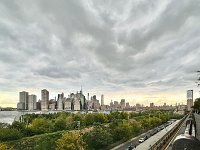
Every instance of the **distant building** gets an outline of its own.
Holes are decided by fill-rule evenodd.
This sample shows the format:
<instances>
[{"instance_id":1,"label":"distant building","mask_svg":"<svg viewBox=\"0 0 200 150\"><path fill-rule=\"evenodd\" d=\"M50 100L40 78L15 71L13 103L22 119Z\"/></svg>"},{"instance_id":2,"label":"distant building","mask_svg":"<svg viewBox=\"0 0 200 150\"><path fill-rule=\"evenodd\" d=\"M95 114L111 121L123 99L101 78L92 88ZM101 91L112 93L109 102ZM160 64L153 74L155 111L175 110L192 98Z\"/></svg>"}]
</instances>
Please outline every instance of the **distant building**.
<instances>
[{"instance_id":1,"label":"distant building","mask_svg":"<svg viewBox=\"0 0 200 150\"><path fill-rule=\"evenodd\" d=\"M49 91L45 90L47 89L42 89L44 90L41 90L41 110L44 111L48 111L49 99Z\"/></svg>"},{"instance_id":2,"label":"distant building","mask_svg":"<svg viewBox=\"0 0 200 150\"><path fill-rule=\"evenodd\" d=\"M21 102L18 102L17 105L17 110L25 110L25 103Z\"/></svg>"},{"instance_id":3,"label":"distant building","mask_svg":"<svg viewBox=\"0 0 200 150\"><path fill-rule=\"evenodd\" d=\"M105 111L107 109L106 106L107 105L101 105L100 107L101 111Z\"/></svg>"},{"instance_id":4,"label":"distant building","mask_svg":"<svg viewBox=\"0 0 200 150\"><path fill-rule=\"evenodd\" d=\"M73 105L74 104L73 110L76 111L80 111L80 102L78 98L76 97L75 97L74 101Z\"/></svg>"},{"instance_id":5,"label":"distant building","mask_svg":"<svg viewBox=\"0 0 200 150\"><path fill-rule=\"evenodd\" d=\"M191 111L192 108L191 108L193 105L193 90L188 90L187 93L187 110L190 111Z\"/></svg>"},{"instance_id":6,"label":"distant building","mask_svg":"<svg viewBox=\"0 0 200 150\"><path fill-rule=\"evenodd\" d=\"M49 110L53 110L51 111L56 110L56 103L55 99L50 99L49 102Z\"/></svg>"},{"instance_id":7,"label":"distant building","mask_svg":"<svg viewBox=\"0 0 200 150\"><path fill-rule=\"evenodd\" d=\"M114 109L118 109L119 105L118 101L114 101Z\"/></svg>"},{"instance_id":8,"label":"distant building","mask_svg":"<svg viewBox=\"0 0 200 150\"><path fill-rule=\"evenodd\" d=\"M150 103L150 108L153 108L154 107L154 103Z\"/></svg>"},{"instance_id":9,"label":"distant building","mask_svg":"<svg viewBox=\"0 0 200 150\"><path fill-rule=\"evenodd\" d=\"M60 94L58 94L57 105L57 110L63 110L63 105L64 93Z\"/></svg>"},{"instance_id":10,"label":"distant building","mask_svg":"<svg viewBox=\"0 0 200 150\"><path fill-rule=\"evenodd\" d=\"M130 107L130 106L129 102L127 102L125 107L127 108L125 109L129 109Z\"/></svg>"},{"instance_id":11,"label":"distant building","mask_svg":"<svg viewBox=\"0 0 200 150\"><path fill-rule=\"evenodd\" d=\"M72 109L71 105L72 105L71 99L69 98L67 98L64 102L64 110L69 111L73 110Z\"/></svg>"},{"instance_id":12,"label":"distant building","mask_svg":"<svg viewBox=\"0 0 200 150\"><path fill-rule=\"evenodd\" d=\"M112 99L110 103L110 108L111 110L114 109L114 105Z\"/></svg>"},{"instance_id":13,"label":"distant building","mask_svg":"<svg viewBox=\"0 0 200 150\"><path fill-rule=\"evenodd\" d=\"M100 109L100 105L99 100L93 100L93 106L94 110L96 110Z\"/></svg>"},{"instance_id":14,"label":"distant building","mask_svg":"<svg viewBox=\"0 0 200 150\"><path fill-rule=\"evenodd\" d=\"M41 110L41 100L38 100L38 102L36 102L36 110Z\"/></svg>"},{"instance_id":15,"label":"distant building","mask_svg":"<svg viewBox=\"0 0 200 150\"><path fill-rule=\"evenodd\" d=\"M123 111L125 108L125 99L121 99L120 106Z\"/></svg>"},{"instance_id":16,"label":"distant building","mask_svg":"<svg viewBox=\"0 0 200 150\"><path fill-rule=\"evenodd\" d=\"M104 104L104 95L102 93L101 98L101 106L105 105Z\"/></svg>"},{"instance_id":17,"label":"distant building","mask_svg":"<svg viewBox=\"0 0 200 150\"><path fill-rule=\"evenodd\" d=\"M88 110L92 110L93 108L93 101L92 100L88 100L87 103L87 108Z\"/></svg>"},{"instance_id":18,"label":"distant building","mask_svg":"<svg viewBox=\"0 0 200 150\"><path fill-rule=\"evenodd\" d=\"M36 108L37 96L33 94L31 95L29 95L28 98L28 110L31 111L36 110Z\"/></svg>"},{"instance_id":19,"label":"distant building","mask_svg":"<svg viewBox=\"0 0 200 150\"><path fill-rule=\"evenodd\" d=\"M82 87L80 93L76 93L78 94L76 95L80 102L80 109L81 111L86 110L87 106L86 103L86 99L84 95L83 96Z\"/></svg>"},{"instance_id":20,"label":"distant building","mask_svg":"<svg viewBox=\"0 0 200 150\"><path fill-rule=\"evenodd\" d=\"M137 103L136 106L136 111L138 111L142 110L142 106L141 105Z\"/></svg>"},{"instance_id":21,"label":"distant building","mask_svg":"<svg viewBox=\"0 0 200 150\"><path fill-rule=\"evenodd\" d=\"M19 103L17 105L17 109L20 110L28 110L28 92L24 91L20 92L19 93Z\"/></svg>"}]
</instances>

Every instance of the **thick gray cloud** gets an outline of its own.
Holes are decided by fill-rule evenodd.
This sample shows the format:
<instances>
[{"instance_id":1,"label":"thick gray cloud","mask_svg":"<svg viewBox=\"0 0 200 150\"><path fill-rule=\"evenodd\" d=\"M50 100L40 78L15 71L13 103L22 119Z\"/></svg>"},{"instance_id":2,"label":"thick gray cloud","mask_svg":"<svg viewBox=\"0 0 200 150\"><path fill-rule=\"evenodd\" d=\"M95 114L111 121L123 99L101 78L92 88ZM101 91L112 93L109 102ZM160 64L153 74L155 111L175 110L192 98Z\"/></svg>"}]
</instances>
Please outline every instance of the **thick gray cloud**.
<instances>
[{"instance_id":1,"label":"thick gray cloud","mask_svg":"<svg viewBox=\"0 0 200 150\"><path fill-rule=\"evenodd\" d=\"M0 3L0 65L1 69L0 80L0 92L13 92L17 95L18 90L45 88L55 91L64 89L65 93L78 88L82 85L89 91L95 92L96 91L105 93L108 91L120 92L125 91L140 91L159 92L176 90L185 92L188 88L192 88L195 84L195 80L196 76L195 71L200 69L200 43L199 45L200 37L200 3L194 0L185 0L181 1L175 0L164 1L160 0L124 1L117 1L113 0L109 1L87 0L82 1L66 0L55 1L51 0L32 0L22 1L2 0Z\"/></svg>"}]
</instances>

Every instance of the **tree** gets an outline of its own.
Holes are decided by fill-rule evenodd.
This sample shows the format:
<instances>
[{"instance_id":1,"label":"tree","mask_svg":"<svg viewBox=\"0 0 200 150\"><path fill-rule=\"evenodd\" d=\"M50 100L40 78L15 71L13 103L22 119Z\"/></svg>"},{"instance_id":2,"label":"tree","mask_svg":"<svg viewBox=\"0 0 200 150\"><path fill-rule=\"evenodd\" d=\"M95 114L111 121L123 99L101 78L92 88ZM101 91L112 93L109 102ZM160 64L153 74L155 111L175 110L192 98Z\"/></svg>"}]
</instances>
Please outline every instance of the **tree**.
<instances>
[{"instance_id":1,"label":"tree","mask_svg":"<svg viewBox=\"0 0 200 150\"><path fill-rule=\"evenodd\" d=\"M20 139L22 136L21 132L16 129L4 128L0 128L0 143L2 141L6 141Z\"/></svg>"},{"instance_id":2,"label":"tree","mask_svg":"<svg viewBox=\"0 0 200 150\"><path fill-rule=\"evenodd\" d=\"M83 150L85 148L85 144L82 139L82 138L78 132L65 132L60 139L58 139L56 143L57 145L57 146L56 150Z\"/></svg>"},{"instance_id":3,"label":"tree","mask_svg":"<svg viewBox=\"0 0 200 150\"><path fill-rule=\"evenodd\" d=\"M94 149L96 150L101 149L113 143L113 139L111 134L109 130L108 132L108 129L100 127L98 128L96 128L90 132L84 134L83 138L84 140L87 144L87 149Z\"/></svg>"},{"instance_id":4,"label":"tree","mask_svg":"<svg viewBox=\"0 0 200 150\"><path fill-rule=\"evenodd\" d=\"M92 114L87 114L85 117L85 122L86 126L92 125L94 121L94 115Z\"/></svg>"},{"instance_id":5,"label":"tree","mask_svg":"<svg viewBox=\"0 0 200 150\"><path fill-rule=\"evenodd\" d=\"M13 148L11 147L9 147L5 144L1 144L0 142L0 150L13 150Z\"/></svg>"},{"instance_id":6,"label":"tree","mask_svg":"<svg viewBox=\"0 0 200 150\"><path fill-rule=\"evenodd\" d=\"M57 118L54 125L54 129L55 131L64 130L66 129L66 120L63 118Z\"/></svg>"},{"instance_id":7,"label":"tree","mask_svg":"<svg viewBox=\"0 0 200 150\"><path fill-rule=\"evenodd\" d=\"M162 122L162 120L156 117L152 117L151 119L150 117L150 121L151 127L155 127L161 124Z\"/></svg>"},{"instance_id":8,"label":"tree","mask_svg":"<svg viewBox=\"0 0 200 150\"><path fill-rule=\"evenodd\" d=\"M200 98L197 98L194 103L194 104L193 108L200 111Z\"/></svg>"},{"instance_id":9,"label":"tree","mask_svg":"<svg viewBox=\"0 0 200 150\"><path fill-rule=\"evenodd\" d=\"M51 127L47 120L43 118L37 118L33 120L31 128L32 129L34 133L39 134L49 132Z\"/></svg>"},{"instance_id":10,"label":"tree","mask_svg":"<svg viewBox=\"0 0 200 150\"><path fill-rule=\"evenodd\" d=\"M136 135L140 132L141 132L141 124L138 122L134 122L130 125L132 125L132 133Z\"/></svg>"},{"instance_id":11,"label":"tree","mask_svg":"<svg viewBox=\"0 0 200 150\"><path fill-rule=\"evenodd\" d=\"M14 128L20 131L26 130L25 129L25 123L22 122L14 121L11 126L10 128Z\"/></svg>"},{"instance_id":12,"label":"tree","mask_svg":"<svg viewBox=\"0 0 200 150\"><path fill-rule=\"evenodd\" d=\"M66 129L73 129L74 127L74 121L72 116L70 115L66 117Z\"/></svg>"},{"instance_id":13,"label":"tree","mask_svg":"<svg viewBox=\"0 0 200 150\"><path fill-rule=\"evenodd\" d=\"M114 140L115 141L116 141L120 140L124 138L129 138L131 136L132 128L129 122L124 122L115 127L112 131L112 136Z\"/></svg>"}]
</instances>

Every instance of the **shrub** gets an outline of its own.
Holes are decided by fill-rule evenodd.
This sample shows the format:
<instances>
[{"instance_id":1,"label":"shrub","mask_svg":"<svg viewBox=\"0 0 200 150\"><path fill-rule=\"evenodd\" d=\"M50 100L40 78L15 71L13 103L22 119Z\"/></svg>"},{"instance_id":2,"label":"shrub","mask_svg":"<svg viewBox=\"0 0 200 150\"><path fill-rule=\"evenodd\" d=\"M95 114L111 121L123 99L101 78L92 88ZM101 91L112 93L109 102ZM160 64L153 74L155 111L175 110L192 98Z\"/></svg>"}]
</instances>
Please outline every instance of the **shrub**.
<instances>
[{"instance_id":1,"label":"shrub","mask_svg":"<svg viewBox=\"0 0 200 150\"><path fill-rule=\"evenodd\" d=\"M16 129L4 128L0 128L0 141L3 142L1 141L6 141L20 139L22 136L21 132Z\"/></svg>"}]
</instances>

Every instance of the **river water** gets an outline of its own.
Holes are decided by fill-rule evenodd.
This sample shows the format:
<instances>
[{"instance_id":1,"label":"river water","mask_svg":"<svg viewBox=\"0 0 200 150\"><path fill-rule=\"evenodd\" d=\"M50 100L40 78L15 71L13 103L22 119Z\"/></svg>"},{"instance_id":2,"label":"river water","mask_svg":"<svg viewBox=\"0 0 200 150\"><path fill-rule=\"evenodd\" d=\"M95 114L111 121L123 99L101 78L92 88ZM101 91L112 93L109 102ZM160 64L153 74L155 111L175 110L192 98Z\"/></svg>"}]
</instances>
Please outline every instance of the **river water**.
<instances>
[{"instance_id":1,"label":"river water","mask_svg":"<svg viewBox=\"0 0 200 150\"><path fill-rule=\"evenodd\" d=\"M34 113L39 114L43 113L47 114L49 113L53 113L62 112L60 111L50 111L46 112L38 111L30 112L32 111L23 111L25 112L19 111L0 111L0 123L5 123L12 124L13 120L14 122L15 117L19 117L20 116L28 113L30 114ZM102 112L100 113L104 113L107 114L111 112L107 111L104 111L106 112ZM92 110L91 112L87 112L89 113L93 113ZM76 112L71 112L74 113L78 113ZM84 113L86 112L82 112L80 113Z\"/></svg>"},{"instance_id":2,"label":"river water","mask_svg":"<svg viewBox=\"0 0 200 150\"><path fill-rule=\"evenodd\" d=\"M7 123L11 124L14 120L16 116L19 116L23 114L23 112L15 111L0 111L0 122Z\"/></svg>"}]
</instances>

